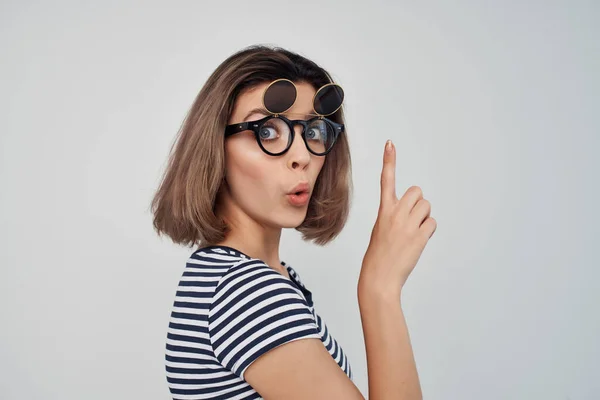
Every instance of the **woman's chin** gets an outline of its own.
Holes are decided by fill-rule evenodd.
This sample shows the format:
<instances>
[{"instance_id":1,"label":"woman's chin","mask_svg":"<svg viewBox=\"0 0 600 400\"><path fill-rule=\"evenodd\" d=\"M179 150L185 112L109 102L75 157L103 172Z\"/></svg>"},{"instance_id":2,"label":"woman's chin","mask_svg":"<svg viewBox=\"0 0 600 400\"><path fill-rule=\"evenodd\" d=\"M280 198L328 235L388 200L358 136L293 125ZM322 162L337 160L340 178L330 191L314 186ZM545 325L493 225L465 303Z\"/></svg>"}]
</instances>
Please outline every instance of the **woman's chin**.
<instances>
[{"instance_id":1,"label":"woman's chin","mask_svg":"<svg viewBox=\"0 0 600 400\"><path fill-rule=\"evenodd\" d=\"M301 225L304 221L306 217L306 211L305 209L301 211L299 210L294 213L289 213L289 212L279 216L276 220L277 224L284 228L295 228Z\"/></svg>"}]
</instances>

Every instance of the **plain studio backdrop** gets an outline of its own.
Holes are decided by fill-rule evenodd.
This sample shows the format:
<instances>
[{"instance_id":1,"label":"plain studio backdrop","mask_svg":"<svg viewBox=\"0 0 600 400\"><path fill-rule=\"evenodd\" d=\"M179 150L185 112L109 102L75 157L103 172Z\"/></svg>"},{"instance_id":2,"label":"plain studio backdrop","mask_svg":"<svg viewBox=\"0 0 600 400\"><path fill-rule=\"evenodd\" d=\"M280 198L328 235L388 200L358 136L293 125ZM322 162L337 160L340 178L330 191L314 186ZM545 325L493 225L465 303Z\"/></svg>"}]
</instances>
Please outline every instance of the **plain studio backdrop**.
<instances>
[{"instance_id":1,"label":"plain studio backdrop","mask_svg":"<svg viewBox=\"0 0 600 400\"><path fill-rule=\"evenodd\" d=\"M154 234L149 206L177 131L198 90L220 62L237 50L255 43L278 45L300 53L324 66L346 90L345 104L355 187L350 218L339 238L325 248L303 242L295 230L284 230L280 257L297 269L314 295L316 307L348 354L359 390L368 393L365 351L356 294L357 278L378 209L382 152L388 137L397 145L397 194L402 195L411 184L421 186L439 226L407 283L403 303L425 399L514 399L575 400L600 398L599 172L600 130L600 5L594 1L403 2L256 1L215 2L3 2L0 6L0 323L0 399L169 399L164 367L164 348L170 310L185 261L192 251Z\"/></svg>"}]
</instances>

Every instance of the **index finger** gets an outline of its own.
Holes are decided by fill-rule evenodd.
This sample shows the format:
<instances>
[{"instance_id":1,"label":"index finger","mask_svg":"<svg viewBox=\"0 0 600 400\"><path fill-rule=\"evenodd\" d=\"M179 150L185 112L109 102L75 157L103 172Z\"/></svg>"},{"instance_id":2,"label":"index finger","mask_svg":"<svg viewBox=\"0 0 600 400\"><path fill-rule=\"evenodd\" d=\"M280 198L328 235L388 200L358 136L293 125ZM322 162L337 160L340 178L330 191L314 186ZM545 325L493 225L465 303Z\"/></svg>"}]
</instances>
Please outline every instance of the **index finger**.
<instances>
[{"instance_id":1,"label":"index finger","mask_svg":"<svg viewBox=\"0 0 600 400\"><path fill-rule=\"evenodd\" d=\"M383 165L381 177L381 205L391 203L398 198L396 197L395 180L396 156L395 147L390 139L388 140L385 147L383 161Z\"/></svg>"}]
</instances>

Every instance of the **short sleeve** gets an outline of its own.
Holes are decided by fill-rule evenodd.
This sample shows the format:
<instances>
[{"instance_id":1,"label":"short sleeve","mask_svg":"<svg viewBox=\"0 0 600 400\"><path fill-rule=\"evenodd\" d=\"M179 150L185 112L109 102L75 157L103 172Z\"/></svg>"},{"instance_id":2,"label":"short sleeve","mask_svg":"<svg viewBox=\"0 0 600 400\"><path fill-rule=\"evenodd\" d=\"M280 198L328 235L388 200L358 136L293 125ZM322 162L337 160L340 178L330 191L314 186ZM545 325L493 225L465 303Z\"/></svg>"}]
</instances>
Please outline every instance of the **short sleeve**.
<instances>
[{"instance_id":1,"label":"short sleeve","mask_svg":"<svg viewBox=\"0 0 600 400\"><path fill-rule=\"evenodd\" d=\"M219 280L210 306L208 324L210 339L215 356L223 366L242 378L247 367L261 355L278 346L296 340L306 338L321 338L314 316L301 292L293 282L258 259L251 259L232 266L226 274Z\"/></svg>"}]
</instances>

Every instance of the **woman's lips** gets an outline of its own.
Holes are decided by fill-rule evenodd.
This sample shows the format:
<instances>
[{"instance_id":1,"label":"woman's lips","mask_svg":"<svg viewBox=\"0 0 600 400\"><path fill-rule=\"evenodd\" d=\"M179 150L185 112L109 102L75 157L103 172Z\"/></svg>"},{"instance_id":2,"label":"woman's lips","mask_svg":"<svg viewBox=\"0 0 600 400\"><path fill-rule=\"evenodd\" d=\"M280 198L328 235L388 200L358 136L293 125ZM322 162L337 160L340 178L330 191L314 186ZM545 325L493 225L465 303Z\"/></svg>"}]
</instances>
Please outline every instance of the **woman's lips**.
<instances>
[{"instance_id":1,"label":"woman's lips","mask_svg":"<svg viewBox=\"0 0 600 400\"><path fill-rule=\"evenodd\" d=\"M287 196L288 200L292 205L297 206L303 206L307 204L309 199L309 193L307 192L302 192L298 194L288 194Z\"/></svg>"}]
</instances>

